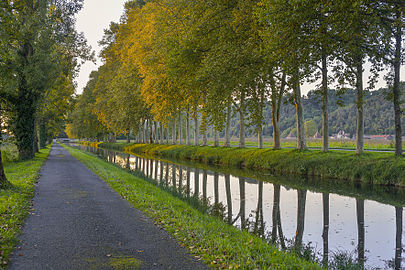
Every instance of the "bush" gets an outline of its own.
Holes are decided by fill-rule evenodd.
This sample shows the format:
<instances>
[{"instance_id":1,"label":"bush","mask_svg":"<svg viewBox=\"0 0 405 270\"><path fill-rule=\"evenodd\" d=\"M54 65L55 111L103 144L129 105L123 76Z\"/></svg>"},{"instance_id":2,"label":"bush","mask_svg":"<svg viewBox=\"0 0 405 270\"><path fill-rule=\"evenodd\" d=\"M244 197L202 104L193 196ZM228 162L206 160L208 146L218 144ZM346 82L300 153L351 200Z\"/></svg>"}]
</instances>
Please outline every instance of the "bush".
<instances>
[{"instance_id":1,"label":"bush","mask_svg":"<svg viewBox=\"0 0 405 270\"><path fill-rule=\"evenodd\" d=\"M3 143L1 146L2 162L4 162L4 163L17 161L19 158L17 146L15 144L7 143Z\"/></svg>"}]
</instances>

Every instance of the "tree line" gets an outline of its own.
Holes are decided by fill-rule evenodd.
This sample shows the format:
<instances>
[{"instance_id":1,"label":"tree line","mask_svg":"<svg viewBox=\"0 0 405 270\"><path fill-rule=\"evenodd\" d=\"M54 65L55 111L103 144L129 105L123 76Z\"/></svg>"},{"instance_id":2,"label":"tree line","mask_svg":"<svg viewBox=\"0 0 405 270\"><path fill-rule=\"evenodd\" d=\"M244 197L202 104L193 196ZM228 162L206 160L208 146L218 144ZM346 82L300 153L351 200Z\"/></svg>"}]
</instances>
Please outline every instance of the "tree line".
<instances>
[{"instance_id":1,"label":"tree line","mask_svg":"<svg viewBox=\"0 0 405 270\"><path fill-rule=\"evenodd\" d=\"M267 103L270 107L274 149L280 149L280 123L282 107L286 100L294 104L297 141L297 149L306 149L304 111L301 85L306 82L317 83L315 92L321 100L323 151L328 151L330 130L329 123L329 90L333 84L342 94L349 88L355 89L356 125L355 132L357 153L364 153L364 103L366 92L364 76L365 62L370 63L371 76L366 80L371 90L383 71L388 69L387 81L395 126L395 143L397 156L402 154L400 70L404 54L402 34L404 26L403 14L405 6L401 0L344 0L340 1L306 0L295 1L279 0L210 0L206 1L166 0L147 1L138 0L125 3L125 11L119 23L111 23L100 43L103 47L101 54L105 64L91 74L89 82L77 100L66 130L71 137L85 138L132 132L142 141L168 142L170 136L173 143L191 144L191 136L194 132L194 144L199 146L201 134L203 145L207 144L207 127L214 127L215 145L219 145L218 132L225 132L225 146L230 146L230 125L232 113L237 113L239 118L239 146L244 148L246 124L253 126L258 136L258 148L263 147L263 128L267 119L264 113Z\"/></svg>"},{"instance_id":2,"label":"tree line","mask_svg":"<svg viewBox=\"0 0 405 270\"><path fill-rule=\"evenodd\" d=\"M66 112L70 106L70 101L75 90L74 78L81 59L91 59L92 55L84 37L75 30L75 14L81 9L83 0L8 0L0 2L0 133L6 131L12 134L18 149L20 159L25 160L33 158L39 147L45 147L46 143L56 134L63 130ZM10 186L3 171L0 151L0 188Z\"/></svg>"},{"instance_id":3,"label":"tree line","mask_svg":"<svg viewBox=\"0 0 405 270\"><path fill-rule=\"evenodd\" d=\"M364 131L366 135L395 135L394 116L392 112L392 103L389 99L392 90L385 88L372 91L365 91L364 96L364 104L365 122ZM355 105L356 94L353 89L349 89L342 93L337 90L330 89L328 94L329 126L329 136L335 135L343 130L347 136L351 138L355 135L356 131L356 103ZM321 96L315 91L311 90L303 97L303 101L305 125L305 134L307 138L317 137L321 134L322 120ZM281 138L285 138L291 135L296 136L295 113L294 107L285 97L281 108L279 124L281 133ZM237 137L239 133L239 119L237 115L233 114L231 119L230 128L230 133L231 137ZM273 128L271 122L264 121L262 133L264 137L271 137L273 133ZM250 124L250 121L247 121L246 137L253 138L256 134L255 127ZM267 102L263 110L264 119L271 119L271 105ZM211 128L207 131L209 139L213 139L214 135ZM403 81L400 88L402 97L405 90L405 84ZM220 138L226 136L223 130L220 134ZM402 125L405 120L405 115L402 115ZM402 130L402 136L405 136L405 130ZM248 109L247 114L250 113Z\"/></svg>"}]
</instances>

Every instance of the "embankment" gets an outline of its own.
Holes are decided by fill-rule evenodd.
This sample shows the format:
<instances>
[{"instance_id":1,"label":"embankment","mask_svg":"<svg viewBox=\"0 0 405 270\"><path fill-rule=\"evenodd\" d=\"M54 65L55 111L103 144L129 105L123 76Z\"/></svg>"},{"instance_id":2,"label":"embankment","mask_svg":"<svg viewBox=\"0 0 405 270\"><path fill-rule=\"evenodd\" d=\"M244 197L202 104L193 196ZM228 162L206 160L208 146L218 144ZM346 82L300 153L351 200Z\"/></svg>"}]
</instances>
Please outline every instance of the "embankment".
<instances>
[{"instance_id":1,"label":"embankment","mask_svg":"<svg viewBox=\"0 0 405 270\"><path fill-rule=\"evenodd\" d=\"M326 153L316 150L309 150L301 151L290 149L275 150L271 149L237 148L231 148L203 146L170 145L148 144L106 143L101 143L81 142L82 144L132 153L146 154L160 157L194 161L214 165L237 167L268 171L274 174L313 176L324 178L330 178L342 180L359 181L364 183L386 185L405 186L405 157L396 157L391 153L386 153L368 152L362 155L358 155L350 151L331 151Z\"/></svg>"}]
</instances>

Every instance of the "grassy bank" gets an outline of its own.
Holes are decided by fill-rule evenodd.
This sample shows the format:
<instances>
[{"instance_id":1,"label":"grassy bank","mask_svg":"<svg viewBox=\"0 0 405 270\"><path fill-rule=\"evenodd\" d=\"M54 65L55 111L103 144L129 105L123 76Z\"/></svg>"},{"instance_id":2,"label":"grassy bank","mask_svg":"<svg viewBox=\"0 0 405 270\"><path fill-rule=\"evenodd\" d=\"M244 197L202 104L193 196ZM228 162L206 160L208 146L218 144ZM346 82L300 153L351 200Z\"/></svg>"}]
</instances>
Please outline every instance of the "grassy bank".
<instances>
[{"instance_id":1,"label":"grassy bank","mask_svg":"<svg viewBox=\"0 0 405 270\"><path fill-rule=\"evenodd\" d=\"M85 153L77 149L67 148L73 155L108 183L117 192L134 206L142 211L173 236L179 243L187 248L189 252L209 265L217 268L236 269L240 268L245 269L317 269L320 268L314 264L301 259L291 254L279 250L275 247L268 244L262 239L226 224L222 220L205 214L148 181L141 179L130 173L91 154Z\"/></svg>"},{"instance_id":2,"label":"grassy bank","mask_svg":"<svg viewBox=\"0 0 405 270\"><path fill-rule=\"evenodd\" d=\"M16 244L18 243L18 236L21 230L24 220L28 214L31 207L31 200L34 195L34 185L39 176L39 171L43 164L46 160L51 148L41 149L34 159L26 161L15 161L11 160L17 155L12 152L13 146L8 146L5 153L3 153L3 157L7 157L4 163L4 167L7 178L12 183L13 187L7 190L0 190L0 269L5 269L9 261L9 257Z\"/></svg>"},{"instance_id":3,"label":"grassy bank","mask_svg":"<svg viewBox=\"0 0 405 270\"><path fill-rule=\"evenodd\" d=\"M395 151L395 145L393 140L377 139L365 139L364 146L365 150L372 150L391 151ZM329 141L329 149L345 149L356 150L356 141L352 139L332 139L332 137ZM323 143L321 138L317 139L315 138L306 138L306 143L309 148L316 148L321 149ZM296 148L296 139L281 138L281 148ZM257 139L255 136L254 138L250 137L245 140L246 147L250 147L257 148ZM263 144L264 148L272 148L274 144L272 138L265 137L263 140ZM231 146L236 147L239 145L239 138L232 137L230 143ZM211 138L207 143L210 146L214 146L214 142ZM225 142L222 137L219 141L219 145L223 146ZM126 142L126 140L119 140L119 142ZM405 142L403 142L403 146L405 149Z\"/></svg>"},{"instance_id":4,"label":"grassy bank","mask_svg":"<svg viewBox=\"0 0 405 270\"><path fill-rule=\"evenodd\" d=\"M208 164L264 170L277 174L313 176L343 180L358 181L365 183L386 185L405 186L405 158L401 157L396 157L391 153L386 153L368 152L362 155L358 155L353 152L347 151L331 151L327 153L315 150L298 151L294 149L290 149L274 150L270 149L234 148L229 148L205 146L166 145L148 144L104 143L97 143L81 142L87 145L135 153L143 153L156 156L186 160L191 160Z\"/></svg>"}]
</instances>

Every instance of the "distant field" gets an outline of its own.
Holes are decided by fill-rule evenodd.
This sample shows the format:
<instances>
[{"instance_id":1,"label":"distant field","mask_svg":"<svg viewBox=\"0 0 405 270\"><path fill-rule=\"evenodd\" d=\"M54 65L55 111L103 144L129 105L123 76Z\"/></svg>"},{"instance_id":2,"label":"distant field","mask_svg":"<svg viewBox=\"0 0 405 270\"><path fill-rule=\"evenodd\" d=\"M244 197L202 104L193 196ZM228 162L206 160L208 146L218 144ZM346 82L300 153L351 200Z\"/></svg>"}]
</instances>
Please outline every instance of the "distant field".
<instances>
[{"instance_id":1,"label":"distant field","mask_svg":"<svg viewBox=\"0 0 405 270\"><path fill-rule=\"evenodd\" d=\"M394 150L395 146L393 141L381 139L365 139L365 149L372 150ZM355 140L351 140L329 139L329 147L332 149L356 149L356 144ZM307 146L311 148L322 148L322 139L314 139L310 138L312 139L307 139ZM282 139L281 143L282 147L295 147L297 142L293 139ZM246 138L246 147L257 147L257 138ZM272 138L264 138L264 148L272 148L273 146ZM231 146L237 147L239 143L238 138L233 137L231 140ZM210 138L207 143L210 145L214 145L214 141ZM224 146L224 139L220 139L220 146ZM118 142L126 142L126 140L118 140ZM405 149L405 141L403 144Z\"/></svg>"}]
</instances>

